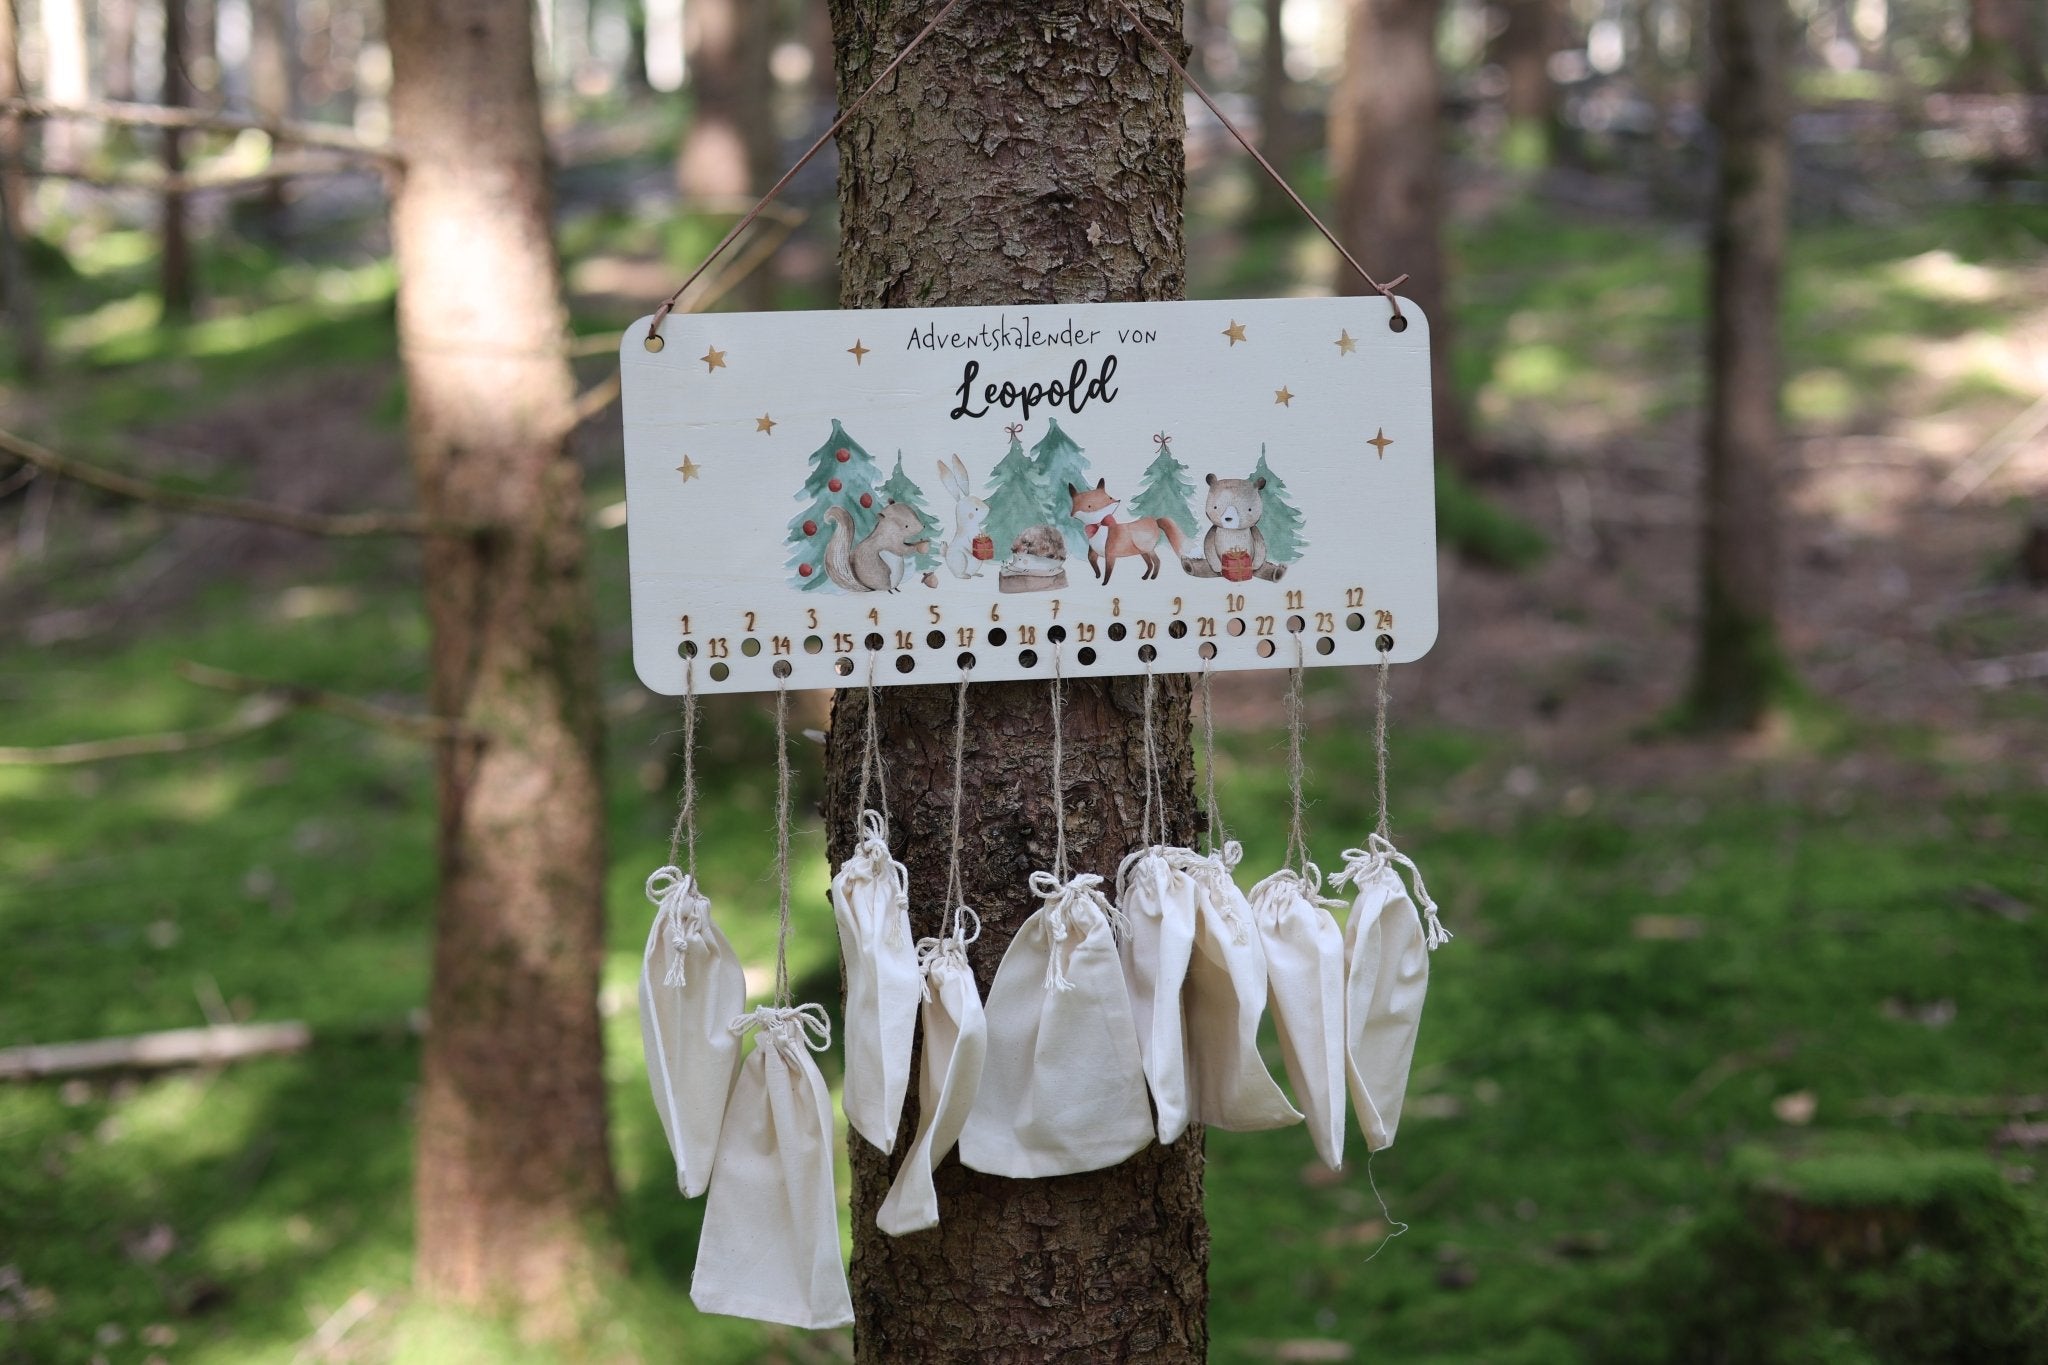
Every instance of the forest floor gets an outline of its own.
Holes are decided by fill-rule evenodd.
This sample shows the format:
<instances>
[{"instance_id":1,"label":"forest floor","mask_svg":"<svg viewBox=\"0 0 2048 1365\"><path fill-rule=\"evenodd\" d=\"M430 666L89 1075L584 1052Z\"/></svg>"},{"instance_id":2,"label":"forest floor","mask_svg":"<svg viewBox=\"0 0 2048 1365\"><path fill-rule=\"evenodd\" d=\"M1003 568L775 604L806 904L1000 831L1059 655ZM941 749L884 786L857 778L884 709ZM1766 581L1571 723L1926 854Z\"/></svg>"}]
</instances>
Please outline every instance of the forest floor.
<instances>
[{"instance_id":1,"label":"forest floor","mask_svg":"<svg viewBox=\"0 0 2048 1365\"><path fill-rule=\"evenodd\" d=\"M1806 695L1770 733L1731 749L1665 732L1689 659L1702 276L1695 233L1482 187L1457 236L1459 367L1501 471L1485 491L1549 543L1541 561L1513 573L1443 558L1443 634L1428 660L1395 672L1393 818L1458 936L1435 960L1434 988L1399 1146L1331 1175L1298 1132L1209 1135L1215 1360L1575 1360L1567 1306L1606 1292L1713 1206L1754 1153L1965 1154L2038 1208L2048 1054L2039 1001L2048 958L2048 691L2024 675L2048 648L2048 597L2014 572L2021 531L2048 494L2048 451L2037 439L1965 490L1988 439L2048 390L2048 214L1963 206L1886 223L1806 225L1796 234L1787 336L1794 449L1785 631ZM484 1324L425 1316L409 1302L409 1118L431 899L431 796L423 752L411 741L310 712L226 748L92 766L0 768L0 1047L234 1020L305 1019L318 1040L306 1054L172 1076L0 1085L0 1362L537 1359ZM169 518L42 482L15 500L0 553L0 742L38 745L219 723L236 703L178 678L181 659L416 706L426 657L412 550ZM80 240L57 331L60 377L6 394L4 425L151 476L338 510L406 502L386 265L370 251L217 249L208 261L211 314L185 329L154 325L143 242L116 232ZM696 1315L684 1296L702 1207L677 1199L645 1092L633 995L647 912L640 888L669 818L670 711L629 676L616 430L605 417L584 432L612 727L613 911L604 993L627 1276L580 1359L842 1359L844 1342ZM704 876L755 979L773 955L769 917L765 715L743 699L712 706ZM1225 814L1258 869L1283 849L1277 679L1219 684ZM1371 826L1368 681L1325 672L1313 678L1315 850L1327 865ZM703 246L708 224L658 233L616 210L564 224L584 333L613 331L639 310L614 302ZM1198 232L1198 293L1314 292L1329 262L1304 236ZM797 971L826 998L836 975L818 827L801 825ZM799 812L816 808L818 762L803 760ZM1225 218L1226 188L1197 222Z\"/></svg>"}]
</instances>

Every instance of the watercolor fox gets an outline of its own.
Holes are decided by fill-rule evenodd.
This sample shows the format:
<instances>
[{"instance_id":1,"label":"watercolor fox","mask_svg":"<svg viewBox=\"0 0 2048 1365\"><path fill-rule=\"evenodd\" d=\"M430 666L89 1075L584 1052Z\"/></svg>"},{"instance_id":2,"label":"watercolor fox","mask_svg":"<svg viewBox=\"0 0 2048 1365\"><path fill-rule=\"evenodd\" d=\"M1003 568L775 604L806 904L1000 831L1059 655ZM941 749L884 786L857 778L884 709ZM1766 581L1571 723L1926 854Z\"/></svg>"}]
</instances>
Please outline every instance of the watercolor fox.
<instances>
[{"instance_id":1,"label":"watercolor fox","mask_svg":"<svg viewBox=\"0 0 2048 1365\"><path fill-rule=\"evenodd\" d=\"M1118 523L1114 515L1121 502L1106 492L1106 478L1091 489L1078 489L1072 484L1067 485L1073 515L1082 525L1087 541L1089 563L1105 585L1109 580L1117 558L1138 555L1146 566L1141 579L1156 578L1162 563L1157 547L1162 538L1168 543L1177 559L1183 555L1182 532L1169 517L1153 517Z\"/></svg>"}]
</instances>

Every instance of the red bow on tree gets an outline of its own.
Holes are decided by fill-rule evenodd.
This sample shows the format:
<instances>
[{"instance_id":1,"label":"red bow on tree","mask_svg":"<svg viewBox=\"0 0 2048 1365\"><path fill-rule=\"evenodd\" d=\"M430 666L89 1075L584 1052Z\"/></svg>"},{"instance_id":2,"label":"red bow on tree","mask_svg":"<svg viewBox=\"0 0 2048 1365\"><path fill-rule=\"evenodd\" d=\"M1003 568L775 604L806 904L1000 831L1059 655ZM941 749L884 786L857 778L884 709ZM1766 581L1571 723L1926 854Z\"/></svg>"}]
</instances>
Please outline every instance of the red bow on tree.
<instances>
[{"instance_id":1,"label":"red bow on tree","mask_svg":"<svg viewBox=\"0 0 2048 1365\"><path fill-rule=\"evenodd\" d=\"M1006 426L1006 433L1014 437L1020 433L1022 429L1022 423L1017 423Z\"/></svg>"},{"instance_id":2,"label":"red bow on tree","mask_svg":"<svg viewBox=\"0 0 2048 1365\"><path fill-rule=\"evenodd\" d=\"M1160 445L1162 448L1167 446L1172 439L1170 435L1162 432L1163 433L1155 433L1153 438L1156 444Z\"/></svg>"}]
</instances>

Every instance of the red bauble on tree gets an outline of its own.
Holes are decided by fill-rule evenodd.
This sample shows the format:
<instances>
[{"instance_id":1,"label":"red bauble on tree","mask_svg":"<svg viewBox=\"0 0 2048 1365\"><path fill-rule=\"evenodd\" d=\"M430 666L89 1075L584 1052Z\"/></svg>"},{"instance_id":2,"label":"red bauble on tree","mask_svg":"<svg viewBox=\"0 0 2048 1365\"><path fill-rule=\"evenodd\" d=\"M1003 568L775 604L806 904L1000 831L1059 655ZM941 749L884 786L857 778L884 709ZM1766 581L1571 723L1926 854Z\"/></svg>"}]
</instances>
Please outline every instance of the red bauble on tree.
<instances>
[{"instance_id":1,"label":"red bauble on tree","mask_svg":"<svg viewBox=\"0 0 2048 1365\"><path fill-rule=\"evenodd\" d=\"M860 506L865 509L873 508L873 498L871 493L862 493L859 499Z\"/></svg>"},{"instance_id":2,"label":"red bauble on tree","mask_svg":"<svg viewBox=\"0 0 2048 1365\"><path fill-rule=\"evenodd\" d=\"M834 452L836 460L841 463L847 463L851 458L851 454L848 449L841 447Z\"/></svg>"},{"instance_id":3,"label":"red bauble on tree","mask_svg":"<svg viewBox=\"0 0 2048 1365\"><path fill-rule=\"evenodd\" d=\"M812 566L808 563L800 563L797 567L797 571L800 576L804 578L809 578L812 574Z\"/></svg>"},{"instance_id":4,"label":"red bauble on tree","mask_svg":"<svg viewBox=\"0 0 2048 1365\"><path fill-rule=\"evenodd\" d=\"M831 492L837 493L843 490L843 482L839 478L835 477L828 481L827 487Z\"/></svg>"},{"instance_id":5,"label":"red bauble on tree","mask_svg":"<svg viewBox=\"0 0 2048 1365\"><path fill-rule=\"evenodd\" d=\"M803 532L805 536L814 536L817 532L818 527L815 520L806 520L803 524Z\"/></svg>"}]
</instances>

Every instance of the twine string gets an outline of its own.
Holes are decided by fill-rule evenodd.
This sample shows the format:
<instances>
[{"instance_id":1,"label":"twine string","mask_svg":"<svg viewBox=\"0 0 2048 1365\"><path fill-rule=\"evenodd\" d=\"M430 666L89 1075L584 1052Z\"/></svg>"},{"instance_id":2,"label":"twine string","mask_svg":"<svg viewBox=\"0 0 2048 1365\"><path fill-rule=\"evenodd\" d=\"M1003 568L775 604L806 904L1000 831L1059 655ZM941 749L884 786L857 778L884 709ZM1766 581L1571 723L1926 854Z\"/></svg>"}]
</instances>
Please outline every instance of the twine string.
<instances>
[{"instance_id":1,"label":"twine string","mask_svg":"<svg viewBox=\"0 0 2048 1365\"><path fill-rule=\"evenodd\" d=\"M964 670L956 690L956 711L953 741L953 762L947 906L964 910L964 892L961 874L964 754L969 678Z\"/></svg>"},{"instance_id":2,"label":"twine string","mask_svg":"<svg viewBox=\"0 0 2048 1365\"><path fill-rule=\"evenodd\" d=\"M683 701L682 757L683 761L682 785L678 808L669 843L668 864L676 865L679 852L687 850L685 869L694 883L697 873L696 783L695 778L697 702L694 690L694 657L684 660L685 686Z\"/></svg>"},{"instance_id":3,"label":"twine string","mask_svg":"<svg viewBox=\"0 0 2048 1365\"><path fill-rule=\"evenodd\" d=\"M777 1006L786 1009L792 1005L788 968L788 950L791 934L790 861L789 855L791 770L787 742L788 693L786 680L777 686L775 711L775 735L777 774L776 814L776 871L778 886L778 929L775 971L775 997Z\"/></svg>"},{"instance_id":4,"label":"twine string","mask_svg":"<svg viewBox=\"0 0 2048 1365\"><path fill-rule=\"evenodd\" d=\"M1154 713L1156 681L1149 662L1144 675L1142 725L1144 800L1141 822L1141 842L1147 845L1164 842L1163 831L1164 816L1158 802L1164 799L1158 776ZM1155 813L1160 821L1160 837L1154 838Z\"/></svg>"},{"instance_id":5,"label":"twine string","mask_svg":"<svg viewBox=\"0 0 2048 1365\"><path fill-rule=\"evenodd\" d=\"M871 789L877 797L879 810L886 825L889 814L886 786L886 778L880 746L875 680L878 654L871 653L866 684L864 691L863 743L858 803L859 811L867 810Z\"/></svg>"},{"instance_id":6,"label":"twine string","mask_svg":"<svg viewBox=\"0 0 2048 1365\"><path fill-rule=\"evenodd\" d=\"M1056 835L1053 874L1061 882L1068 880L1063 783L1064 744L1063 727L1063 694L1060 644L1053 645L1053 674L1050 690L1050 701L1053 736L1052 771L1052 785Z\"/></svg>"},{"instance_id":7,"label":"twine string","mask_svg":"<svg viewBox=\"0 0 2048 1365\"><path fill-rule=\"evenodd\" d=\"M1206 851L1213 854L1226 840L1227 835L1222 825L1217 795L1215 730L1211 684L1213 675L1206 663L1199 676L1199 686L1203 725L1204 744L1203 763L1205 782Z\"/></svg>"},{"instance_id":8,"label":"twine string","mask_svg":"<svg viewBox=\"0 0 2048 1365\"><path fill-rule=\"evenodd\" d=\"M1377 819L1376 832L1383 839L1390 839L1388 792L1388 750L1387 733L1390 662L1389 651L1382 649L1379 653L1379 663L1377 674L1374 745L1376 768Z\"/></svg>"},{"instance_id":9,"label":"twine string","mask_svg":"<svg viewBox=\"0 0 2048 1365\"><path fill-rule=\"evenodd\" d=\"M1304 875L1308 865L1308 853L1305 834L1304 801L1305 765L1302 742L1305 725L1303 694L1305 664L1301 640L1298 633L1295 638L1296 660L1290 671L1286 700L1290 818L1286 862Z\"/></svg>"}]
</instances>

